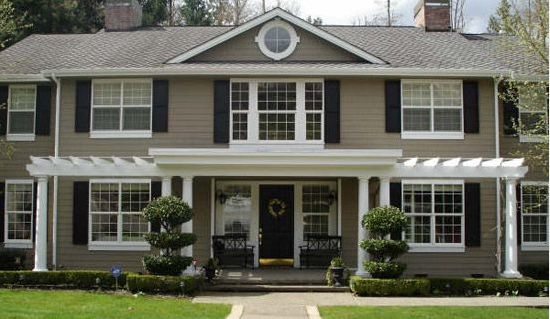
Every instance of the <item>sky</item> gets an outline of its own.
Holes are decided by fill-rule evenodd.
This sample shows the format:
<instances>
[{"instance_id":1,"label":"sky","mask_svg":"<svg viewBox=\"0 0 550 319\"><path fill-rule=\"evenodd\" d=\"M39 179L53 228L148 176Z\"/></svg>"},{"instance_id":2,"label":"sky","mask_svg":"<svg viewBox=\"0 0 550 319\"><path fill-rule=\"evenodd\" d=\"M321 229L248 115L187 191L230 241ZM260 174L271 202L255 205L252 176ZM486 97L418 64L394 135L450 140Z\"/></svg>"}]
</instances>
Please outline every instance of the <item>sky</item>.
<instances>
[{"instance_id":1,"label":"sky","mask_svg":"<svg viewBox=\"0 0 550 319\"><path fill-rule=\"evenodd\" d=\"M353 20L358 17L367 16L371 17L376 14L384 12L385 4L386 0L294 0L299 6L300 16L304 18L310 15L314 17L321 17L324 24L352 24ZM465 0L465 11L466 27L465 32L470 33L482 33L486 31L487 22L490 15L493 14L500 0ZM413 10L419 0L392 0L395 13L400 16L400 24L405 25L414 25ZM276 3L276 0L268 0L267 3L271 1Z\"/></svg>"}]
</instances>

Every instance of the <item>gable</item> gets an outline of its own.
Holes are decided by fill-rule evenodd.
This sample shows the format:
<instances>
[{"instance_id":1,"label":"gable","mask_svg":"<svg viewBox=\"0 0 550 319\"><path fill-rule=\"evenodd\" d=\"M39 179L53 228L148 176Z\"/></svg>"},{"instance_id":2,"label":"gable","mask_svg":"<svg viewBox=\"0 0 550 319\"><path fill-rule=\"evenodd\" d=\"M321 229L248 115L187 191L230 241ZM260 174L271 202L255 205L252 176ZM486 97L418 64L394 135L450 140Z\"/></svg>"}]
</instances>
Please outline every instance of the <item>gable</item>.
<instances>
[{"instance_id":1,"label":"gable","mask_svg":"<svg viewBox=\"0 0 550 319\"><path fill-rule=\"evenodd\" d=\"M236 36L212 48L207 50L188 60L190 62L261 62L268 62L273 60L262 53L256 40L260 30L263 26L263 24ZM300 40L295 49L289 56L281 60L281 62L316 61L347 62L365 62L365 60L303 29L295 25L290 24L295 30Z\"/></svg>"}]
</instances>

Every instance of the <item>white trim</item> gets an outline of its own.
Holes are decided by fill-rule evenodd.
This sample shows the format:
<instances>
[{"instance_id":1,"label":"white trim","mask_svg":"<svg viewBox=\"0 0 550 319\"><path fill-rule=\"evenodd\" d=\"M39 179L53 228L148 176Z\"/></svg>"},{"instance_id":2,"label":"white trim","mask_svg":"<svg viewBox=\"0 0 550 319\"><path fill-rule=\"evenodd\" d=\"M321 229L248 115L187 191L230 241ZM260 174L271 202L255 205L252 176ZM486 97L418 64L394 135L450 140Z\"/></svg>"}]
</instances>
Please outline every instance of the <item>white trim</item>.
<instances>
[{"instance_id":1,"label":"white trim","mask_svg":"<svg viewBox=\"0 0 550 319\"><path fill-rule=\"evenodd\" d=\"M91 243L87 245L89 251L150 251L151 249L150 245L146 243L142 244L125 244L119 243L115 244L105 243Z\"/></svg>"},{"instance_id":2,"label":"white trim","mask_svg":"<svg viewBox=\"0 0 550 319\"><path fill-rule=\"evenodd\" d=\"M281 60L291 55L295 51L296 47L300 40L294 28L289 24L278 19L276 19L267 23L263 25L254 41L257 42L261 52L266 56L276 61ZM288 47L283 51L278 53L276 52L272 52L267 46L265 42L265 37L268 31L275 27L279 27L286 30L289 34L290 38L290 42Z\"/></svg>"},{"instance_id":3,"label":"white trim","mask_svg":"<svg viewBox=\"0 0 550 319\"><path fill-rule=\"evenodd\" d=\"M546 213L546 222L547 238L547 242L539 242L525 241L523 236L524 234L524 207L523 194L525 186L531 186L546 187L548 192L547 194L550 196L549 182L539 181L520 181L520 203L521 225L520 230L517 235L520 236L521 242L521 247L520 247L522 251L547 251L549 247L548 237L550 234L548 231L548 227L550 223L550 216L548 210ZM534 216L544 216L544 214L534 214Z\"/></svg>"},{"instance_id":4,"label":"white trim","mask_svg":"<svg viewBox=\"0 0 550 319\"><path fill-rule=\"evenodd\" d=\"M168 64L179 63L183 62L222 43L275 18L280 18L305 30L333 44L374 64L386 64L384 61L333 35L285 11L279 8L276 8L237 27L196 47L167 61Z\"/></svg>"},{"instance_id":5,"label":"white trim","mask_svg":"<svg viewBox=\"0 0 550 319\"><path fill-rule=\"evenodd\" d=\"M33 242L22 242L8 241L10 242L5 242L3 245L4 248L13 249L32 249L34 245Z\"/></svg>"},{"instance_id":6,"label":"white trim","mask_svg":"<svg viewBox=\"0 0 550 319\"><path fill-rule=\"evenodd\" d=\"M6 141L35 141L36 125L36 121L37 107L36 103L37 95L37 85L33 84L19 84L15 85L9 85L8 91L7 110L6 133ZM33 120L32 133L10 133L10 117L11 113L15 113L19 112L30 113L32 110L11 110L12 98L12 89L19 89L21 88L26 89L30 88L34 89L34 96L33 100L34 104L32 112L33 112Z\"/></svg>"},{"instance_id":7,"label":"white trim","mask_svg":"<svg viewBox=\"0 0 550 319\"><path fill-rule=\"evenodd\" d=\"M34 198L35 198L35 194L34 179L6 179L4 182L4 223L3 228L4 226L4 246L7 248L32 248L34 240L34 232L35 222L32 216L34 214L36 205ZM21 239L8 239L8 226L9 222L8 214L10 213L7 208L8 206L8 184L22 184L31 185L31 204L32 204L30 212L31 218L30 239L23 240Z\"/></svg>"},{"instance_id":8,"label":"white trim","mask_svg":"<svg viewBox=\"0 0 550 319\"><path fill-rule=\"evenodd\" d=\"M545 137L541 135L542 136L525 135L521 134L520 133L519 138L520 143L540 143L544 142L544 139Z\"/></svg>"},{"instance_id":9,"label":"white trim","mask_svg":"<svg viewBox=\"0 0 550 319\"><path fill-rule=\"evenodd\" d=\"M522 243L520 249L521 247L521 251L549 251L549 247L548 244L541 243L525 244Z\"/></svg>"},{"instance_id":10,"label":"white trim","mask_svg":"<svg viewBox=\"0 0 550 319\"><path fill-rule=\"evenodd\" d=\"M443 140L463 140L465 136L463 132L418 132L410 131L401 133L401 139L422 139Z\"/></svg>"},{"instance_id":11,"label":"white trim","mask_svg":"<svg viewBox=\"0 0 550 319\"><path fill-rule=\"evenodd\" d=\"M49 82L51 81L42 74L3 74L1 75L0 76L0 83L23 83L34 82L32 83L39 82Z\"/></svg>"},{"instance_id":12,"label":"white trim","mask_svg":"<svg viewBox=\"0 0 550 319\"><path fill-rule=\"evenodd\" d=\"M90 131L90 138L100 139L104 139L109 138L107 139L124 138L152 138L152 132L140 131Z\"/></svg>"},{"instance_id":13,"label":"white trim","mask_svg":"<svg viewBox=\"0 0 550 319\"><path fill-rule=\"evenodd\" d=\"M449 247L444 246L438 247L440 246L432 246L428 247L422 246L417 246L412 244L408 244L410 248L408 252L411 253L464 253L465 251L465 246L456 246L458 247L448 246Z\"/></svg>"},{"instance_id":14,"label":"white trim","mask_svg":"<svg viewBox=\"0 0 550 319\"><path fill-rule=\"evenodd\" d=\"M10 142L21 141L35 141L36 137L36 135L34 134L6 134L6 141L12 141Z\"/></svg>"}]
</instances>

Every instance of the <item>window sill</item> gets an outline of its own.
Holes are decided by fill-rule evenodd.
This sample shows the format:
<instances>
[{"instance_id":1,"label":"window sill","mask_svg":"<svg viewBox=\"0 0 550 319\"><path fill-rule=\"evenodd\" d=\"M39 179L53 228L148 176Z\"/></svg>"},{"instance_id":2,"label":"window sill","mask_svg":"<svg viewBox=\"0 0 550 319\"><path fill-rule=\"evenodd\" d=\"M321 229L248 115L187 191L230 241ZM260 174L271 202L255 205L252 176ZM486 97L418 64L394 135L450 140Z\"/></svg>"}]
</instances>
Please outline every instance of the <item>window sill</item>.
<instances>
[{"instance_id":1,"label":"window sill","mask_svg":"<svg viewBox=\"0 0 550 319\"><path fill-rule=\"evenodd\" d=\"M549 247L548 244L541 243L539 244L532 244L528 245L524 244L521 245L521 251L549 251Z\"/></svg>"},{"instance_id":2,"label":"window sill","mask_svg":"<svg viewBox=\"0 0 550 319\"><path fill-rule=\"evenodd\" d=\"M401 139L413 139L434 140L464 140L464 132L401 132Z\"/></svg>"},{"instance_id":3,"label":"window sill","mask_svg":"<svg viewBox=\"0 0 550 319\"><path fill-rule=\"evenodd\" d=\"M4 248L13 249L32 249L33 247L33 243L31 242L9 242L9 241L4 243Z\"/></svg>"},{"instance_id":4,"label":"window sill","mask_svg":"<svg viewBox=\"0 0 550 319\"><path fill-rule=\"evenodd\" d=\"M88 250L91 251L150 251L151 248L150 245L145 243L121 244L116 243L112 244L106 243L108 244L102 244L94 243L88 245Z\"/></svg>"},{"instance_id":5,"label":"window sill","mask_svg":"<svg viewBox=\"0 0 550 319\"><path fill-rule=\"evenodd\" d=\"M35 134L7 134L6 139L8 141L35 141Z\"/></svg>"},{"instance_id":6,"label":"window sill","mask_svg":"<svg viewBox=\"0 0 550 319\"><path fill-rule=\"evenodd\" d=\"M519 138L520 143L540 143L544 141L544 137L542 136L523 135L520 135Z\"/></svg>"},{"instance_id":7,"label":"window sill","mask_svg":"<svg viewBox=\"0 0 550 319\"><path fill-rule=\"evenodd\" d=\"M300 150L320 150L324 149L325 143L322 141L307 142L285 141L276 141L262 142L254 143L256 142L234 141L230 141L230 148L235 149L254 151L271 150L287 150L291 149Z\"/></svg>"},{"instance_id":8,"label":"window sill","mask_svg":"<svg viewBox=\"0 0 550 319\"><path fill-rule=\"evenodd\" d=\"M150 131L131 131L127 132L115 131L96 131L94 132L90 132L90 138L99 139L125 138L152 138L152 132Z\"/></svg>"},{"instance_id":9,"label":"window sill","mask_svg":"<svg viewBox=\"0 0 550 319\"><path fill-rule=\"evenodd\" d=\"M463 246L440 246L442 247L434 246L413 246L409 245L410 248L408 252L411 253L464 253L465 251L465 247Z\"/></svg>"}]
</instances>

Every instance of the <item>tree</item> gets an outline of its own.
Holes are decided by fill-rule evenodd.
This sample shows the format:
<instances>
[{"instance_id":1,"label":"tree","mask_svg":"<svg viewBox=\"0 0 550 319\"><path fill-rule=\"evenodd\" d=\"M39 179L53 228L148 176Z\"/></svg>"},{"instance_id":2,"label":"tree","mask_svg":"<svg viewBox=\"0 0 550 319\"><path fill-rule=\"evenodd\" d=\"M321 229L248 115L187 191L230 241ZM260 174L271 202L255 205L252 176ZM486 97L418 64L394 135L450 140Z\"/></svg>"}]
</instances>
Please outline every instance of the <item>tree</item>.
<instances>
[{"instance_id":1,"label":"tree","mask_svg":"<svg viewBox=\"0 0 550 319\"><path fill-rule=\"evenodd\" d=\"M392 26L398 24L401 18L402 17L393 10L393 5L396 3L391 0L377 0L375 3L379 6L383 5L383 11L378 11L371 15L364 15L356 16L352 21L352 25L371 26Z\"/></svg>"},{"instance_id":2,"label":"tree","mask_svg":"<svg viewBox=\"0 0 550 319\"><path fill-rule=\"evenodd\" d=\"M489 19L487 29L489 33L501 33L510 34L513 32L509 29L509 25L504 23L504 21L510 19L511 10L511 6L508 0L501 0L495 14L491 15Z\"/></svg>"},{"instance_id":3,"label":"tree","mask_svg":"<svg viewBox=\"0 0 550 319\"><path fill-rule=\"evenodd\" d=\"M451 27L453 31L457 32L461 32L465 29L466 25L465 21L465 16L464 9L466 0L451 0L450 2L451 20Z\"/></svg>"},{"instance_id":4,"label":"tree","mask_svg":"<svg viewBox=\"0 0 550 319\"><path fill-rule=\"evenodd\" d=\"M213 0L212 4L213 8L213 13L216 26L217 25L239 25L245 22L261 13L260 9L256 7L252 1L246 0Z\"/></svg>"},{"instance_id":5,"label":"tree","mask_svg":"<svg viewBox=\"0 0 550 319\"><path fill-rule=\"evenodd\" d=\"M76 21L75 32L80 32L91 33L99 31L104 25L104 0L81 0L76 2L76 4L73 8L74 21Z\"/></svg>"},{"instance_id":6,"label":"tree","mask_svg":"<svg viewBox=\"0 0 550 319\"><path fill-rule=\"evenodd\" d=\"M212 7L209 1L205 0L184 0L180 10L181 17L185 25L204 26L208 26L214 24L214 17L212 13Z\"/></svg>"},{"instance_id":7,"label":"tree","mask_svg":"<svg viewBox=\"0 0 550 319\"><path fill-rule=\"evenodd\" d=\"M315 25L319 26L323 24L323 21L321 17L317 17L313 18L312 16L308 16L306 19L307 22L312 24Z\"/></svg>"},{"instance_id":8,"label":"tree","mask_svg":"<svg viewBox=\"0 0 550 319\"><path fill-rule=\"evenodd\" d=\"M142 24L145 26L156 26L165 24L169 24L169 13L168 4L167 0L139 0L139 2L142 6Z\"/></svg>"}]
</instances>

